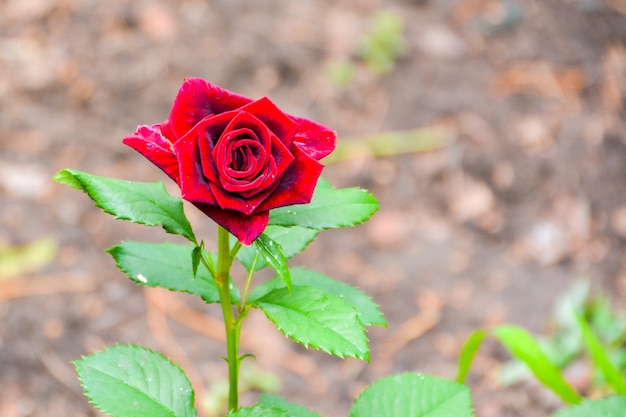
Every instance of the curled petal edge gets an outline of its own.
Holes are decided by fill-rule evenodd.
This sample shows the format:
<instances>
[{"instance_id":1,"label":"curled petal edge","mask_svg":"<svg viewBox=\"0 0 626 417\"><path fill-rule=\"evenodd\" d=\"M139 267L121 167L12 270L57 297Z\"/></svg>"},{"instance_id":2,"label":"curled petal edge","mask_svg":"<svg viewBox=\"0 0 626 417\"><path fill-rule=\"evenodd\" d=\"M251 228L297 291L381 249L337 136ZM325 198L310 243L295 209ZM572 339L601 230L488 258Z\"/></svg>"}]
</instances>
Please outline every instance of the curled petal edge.
<instances>
[{"instance_id":1,"label":"curled petal edge","mask_svg":"<svg viewBox=\"0 0 626 417\"><path fill-rule=\"evenodd\" d=\"M135 132L123 139L123 143L137 151L166 173L171 178L179 185L179 170L178 161L170 140L164 136L163 132L167 132L169 129L167 122L162 123L149 126L145 125L139 126Z\"/></svg>"}]
</instances>

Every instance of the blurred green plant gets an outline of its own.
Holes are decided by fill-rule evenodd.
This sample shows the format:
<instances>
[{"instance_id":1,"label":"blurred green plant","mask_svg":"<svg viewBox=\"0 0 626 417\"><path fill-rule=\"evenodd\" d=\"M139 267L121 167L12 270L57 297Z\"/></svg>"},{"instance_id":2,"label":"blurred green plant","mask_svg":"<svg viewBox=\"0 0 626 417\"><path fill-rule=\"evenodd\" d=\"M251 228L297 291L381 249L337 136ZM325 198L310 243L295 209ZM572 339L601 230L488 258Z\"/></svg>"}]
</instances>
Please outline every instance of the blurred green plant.
<instances>
[{"instance_id":1,"label":"blurred green plant","mask_svg":"<svg viewBox=\"0 0 626 417\"><path fill-rule=\"evenodd\" d=\"M58 248L56 242L49 238L42 238L24 245L16 246L0 245L0 281L6 279L36 272L52 262L56 256Z\"/></svg>"},{"instance_id":2,"label":"blurred green plant","mask_svg":"<svg viewBox=\"0 0 626 417\"><path fill-rule=\"evenodd\" d=\"M618 416L614 410L624 410L626 399L626 368L624 368L626 323L623 315L613 313L610 300L605 294L590 295L588 282L579 283L558 302L555 309L555 322L558 328L553 337L546 339L537 338L522 328L510 325L501 325L489 330L480 329L472 333L461 350L456 381L460 383L464 383L474 358L483 340L488 336L492 336L500 341L517 361L514 369L518 378L522 375L520 369L524 369L526 374L530 372L546 387L550 389L565 402L576 406L562 410L555 416L562 417L570 417L587 415ZM589 398L618 394L603 400L589 401L573 388L565 378L563 369L574 360L585 356L594 374L594 389L586 393Z\"/></svg>"},{"instance_id":3,"label":"blurred green plant","mask_svg":"<svg viewBox=\"0 0 626 417\"><path fill-rule=\"evenodd\" d=\"M444 126L432 126L428 127L399 131L387 131L369 135L365 135L342 138L338 141L335 151L323 160L326 165L341 162L352 158L366 156L377 158L413 153L425 152L440 149L452 144L456 141L455 133Z\"/></svg>"},{"instance_id":4,"label":"blurred green plant","mask_svg":"<svg viewBox=\"0 0 626 417\"><path fill-rule=\"evenodd\" d=\"M403 21L398 14L390 11L381 10L374 14L367 31L359 41L353 54L356 62L348 61L334 61L327 66L326 73L331 82L338 87L344 87L352 83L356 75L356 67L359 62L364 63L370 71L377 75L389 74L395 67L396 61L408 52L408 43L403 33L404 27Z\"/></svg>"},{"instance_id":5,"label":"blurred green plant","mask_svg":"<svg viewBox=\"0 0 626 417\"><path fill-rule=\"evenodd\" d=\"M403 34L403 23L400 17L396 13L388 11L379 11L374 16L370 28L368 32L361 41L357 49L357 56L365 62L371 70L377 74L383 74L391 72L394 69L396 60L407 52L408 44Z\"/></svg>"},{"instance_id":6,"label":"blurred green plant","mask_svg":"<svg viewBox=\"0 0 626 417\"><path fill-rule=\"evenodd\" d=\"M623 375L626 371L626 313L615 311L608 295L601 292L591 292L589 281L579 281L566 293L557 300L552 317L553 332L546 337L538 338L540 345L552 362L561 369L565 369L577 360L590 359L585 355L588 351L595 365L590 385L588 389L591 396L602 395L611 390L606 372L601 372L598 362L603 363L602 352L606 353L606 359ZM513 383L528 374L526 367L518 361L507 363L502 369L501 382L506 385Z\"/></svg>"},{"instance_id":7,"label":"blurred green plant","mask_svg":"<svg viewBox=\"0 0 626 417\"><path fill-rule=\"evenodd\" d=\"M524 363L540 382L555 393L565 402L571 404L579 404L583 399L567 382L557 367L543 351L535 338L525 330L517 326L509 325L500 325L489 331L482 329L477 330L471 335L461 351L459 358L459 366L456 381L460 383L464 383L474 358L483 340L490 335L496 337L509 351L515 358Z\"/></svg>"},{"instance_id":8,"label":"blurred green plant","mask_svg":"<svg viewBox=\"0 0 626 417\"><path fill-rule=\"evenodd\" d=\"M338 87L346 87L352 83L356 75L356 70L355 66L352 62L348 61L333 61L327 65L326 70L326 74L328 78L332 83L334 85Z\"/></svg>"}]
</instances>

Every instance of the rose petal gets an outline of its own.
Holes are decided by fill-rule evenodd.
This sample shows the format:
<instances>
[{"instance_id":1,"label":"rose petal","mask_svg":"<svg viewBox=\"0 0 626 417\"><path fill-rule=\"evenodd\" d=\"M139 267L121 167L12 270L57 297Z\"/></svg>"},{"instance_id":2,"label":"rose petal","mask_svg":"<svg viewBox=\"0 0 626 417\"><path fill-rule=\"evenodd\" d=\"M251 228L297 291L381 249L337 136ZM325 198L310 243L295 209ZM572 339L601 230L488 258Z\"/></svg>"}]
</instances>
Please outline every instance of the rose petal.
<instances>
[{"instance_id":1,"label":"rose petal","mask_svg":"<svg viewBox=\"0 0 626 417\"><path fill-rule=\"evenodd\" d=\"M198 136L199 156L202 165L202 169L205 176L208 180L215 183L219 183L220 179L213 158L213 151L219 139L237 114L237 110L212 116L208 116L195 126L188 134Z\"/></svg>"},{"instance_id":2,"label":"rose petal","mask_svg":"<svg viewBox=\"0 0 626 417\"><path fill-rule=\"evenodd\" d=\"M319 177L324 166L314 159L310 157L296 145L291 149L295 159L284 174L279 185L273 192L257 209L257 211L268 211L275 208L293 204L305 204L310 202Z\"/></svg>"},{"instance_id":3,"label":"rose petal","mask_svg":"<svg viewBox=\"0 0 626 417\"><path fill-rule=\"evenodd\" d=\"M239 129L228 133L228 142L223 145L224 148L222 154L216 150L216 157L217 165L222 167L224 176L227 176L232 181L232 185L236 187L244 187L256 178L260 170L266 165L268 157L268 152L259 143L254 132L249 129ZM229 191L243 191L243 189L237 188Z\"/></svg>"},{"instance_id":4,"label":"rose petal","mask_svg":"<svg viewBox=\"0 0 626 417\"><path fill-rule=\"evenodd\" d=\"M262 212L247 216L234 211L220 209L219 207L194 203L195 206L208 216L235 236L243 245L249 245L264 231L269 219L269 212Z\"/></svg>"},{"instance_id":5,"label":"rose petal","mask_svg":"<svg viewBox=\"0 0 626 417\"><path fill-rule=\"evenodd\" d=\"M275 182L265 189L252 195L244 195L244 193L231 193L214 184L210 184L212 194L220 207L225 210L235 211L247 215L251 215L258 210L258 208L274 191L280 184L279 182Z\"/></svg>"},{"instance_id":6,"label":"rose petal","mask_svg":"<svg viewBox=\"0 0 626 417\"><path fill-rule=\"evenodd\" d=\"M169 132L169 126L167 122L150 126L143 125L138 127L135 133L123 139L123 143L136 150L162 170L176 182L179 183L179 172L178 161L174 150L170 141L163 134L163 132Z\"/></svg>"},{"instance_id":7,"label":"rose petal","mask_svg":"<svg viewBox=\"0 0 626 417\"><path fill-rule=\"evenodd\" d=\"M215 114L220 114L228 111L237 109L253 101L246 97L236 94L207 82L199 78L189 78L184 80L184 82L177 95L170 113L169 120L174 135L176 139L180 139L199 122L208 115Z\"/></svg>"},{"instance_id":8,"label":"rose petal","mask_svg":"<svg viewBox=\"0 0 626 417\"><path fill-rule=\"evenodd\" d=\"M336 143L336 132L325 126L307 119L291 116L292 120L298 124L295 135L294 141L306 154L315 159L319 160L328 155L335 149Z\"/></svg>"},{"instance_id":9,"label":"rose petal","mask_svg":"<svg viewBox=\"0 0 626 417\"><path fill-rule=\"evenodd\" d=\"M296 132L297 123L286 114L279 109L269 98L263 97L244 106L240 110L245 111L253 115L269 128L280 140L286 147L287 149L291 148L294 136Z\"/></svg>"},{"instance_id":10,"label":"rose petal","mask_svg":"<svg viewBox=\"0 0 626 417\"><path fill-rule=\"evenodd\" d=\"M284 174L288 168L295 158L287 147L279 140L274 136L272 139L272 147L271 149L273 160L276 165L275 177L271 179L278 178Z\"/></svg>"},{"instance_id":11,"label":"rose petal","mask_svg":"<svg viewBox=\"0 0 626 417\"><path fill-rule=\"evenodd\" d=\"M203 174L199 154L198 137L197 132L193 131L186 135L182 138L174 145L179 162L180 178L179 184L182 198L193 203L218 204L212 192L208 181Z\"/></svg>"},{"instance_id":12,"label":"rose petal","mask_svg":"<svg viewBox=\"0 0 626 417\"><path fill-rule=\"evenodd\" d=\"M258 190L249 194L255 194L265 188L262 184L265 177L270 174L267 170L270 156L267 152L271 150L273 134L266 125L253 115L244 111L228 112L236 114L223 132L212 153L212 164L216 164L216 170L219 174L219 182L226 191L235 192L244 192ZM263 149L261 157L251 176L246 180L239 180L239 174L235 178L228 173L235 170L226 161L231 159L231 151L237 148L238 143L252 145L251 141L257 143L257 147ZM247 137L240 136L245 132L251 132Z\"/></svg>"}]
</instances>

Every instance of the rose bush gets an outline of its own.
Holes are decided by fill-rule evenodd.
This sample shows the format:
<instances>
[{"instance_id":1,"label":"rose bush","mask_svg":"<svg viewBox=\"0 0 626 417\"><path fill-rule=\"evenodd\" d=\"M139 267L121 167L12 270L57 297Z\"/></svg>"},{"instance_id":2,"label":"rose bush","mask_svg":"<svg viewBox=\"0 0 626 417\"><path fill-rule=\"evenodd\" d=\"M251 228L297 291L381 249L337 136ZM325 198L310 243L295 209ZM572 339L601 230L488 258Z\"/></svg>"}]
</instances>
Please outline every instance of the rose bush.
<instances>
[{"instance_id":1,"label":"rose bush","mask_svg":"<svg viewBox=\"0 0 626 417\"><path fill-rule=\"evenodd\" d=\"M159 167L179 185L182 198L190 202L240 240L244 244L248 245L262 233L268 222L270 210L281 206L309 203L323 166L319 160L333 151L336 139L336 132L318 123L284 113L266 97L255 100L233 93L198 78L186 78L176 97L168 119L160 124L139 126L135 133L122 140Z\"/></svg>"}]
</instances>

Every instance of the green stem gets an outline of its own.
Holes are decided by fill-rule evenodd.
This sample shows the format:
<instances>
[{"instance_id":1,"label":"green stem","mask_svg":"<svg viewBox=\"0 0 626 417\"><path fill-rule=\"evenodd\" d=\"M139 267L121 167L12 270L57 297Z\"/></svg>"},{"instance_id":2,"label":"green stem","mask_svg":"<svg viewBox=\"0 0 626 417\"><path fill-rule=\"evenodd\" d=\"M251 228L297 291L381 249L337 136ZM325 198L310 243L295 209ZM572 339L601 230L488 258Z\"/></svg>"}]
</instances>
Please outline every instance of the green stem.
<instances>
[{"instance_id":1,"label":"green stem","mask_svg":"<svg viewBox=\"0 0 626 417\"><path fill-rule=\"evenodd\" d=\"M239 310L240 312L244 311L247 301L248 294L254 271L256 263L259 257L259 252L257 251L255 255L251 264L249 272L248 272L243 294L240 300Z\"/></svg>"},{"instance_id":2,"label":"green stem","mask_svg":"<svg viewBox=\"0 0 626 417\"><path fill-rule=\"evenodd\" d=\"M225 326L227 347L227 357L229 377L229 398L228 405L229 411L238 409L238 392L239 358L238 353L240 322L235 318L231 304L229 282L230 269L232 264L232 259L230 255L229 232L220 226L218 229L218 253L216 281L219 291Z\"/></svg>"},{"instance_id":3,"label":"green stem","mask_svg":"<svg viewBox=\"0 0 626 417\"><path fill-rule=\"evenodd\" d=\"M242 245L240 241L237 241L233 247L230 253L231 262L233 260L238 252Z\"/></svg>"},{"instance_id":4,"label":"green stem","mask_svg":"<svg viewBox=\"0 0 626 417\"><path fill-rule=\"evenodd\" d=\"M211 256L211 255L206 256L205 257L206 253L204 249L204 241L202 241L199 246L201 251L200 260L200 261L207 269L214 280L216 279L216 272L213 260Z\"/></svg>"}]
</instances>

